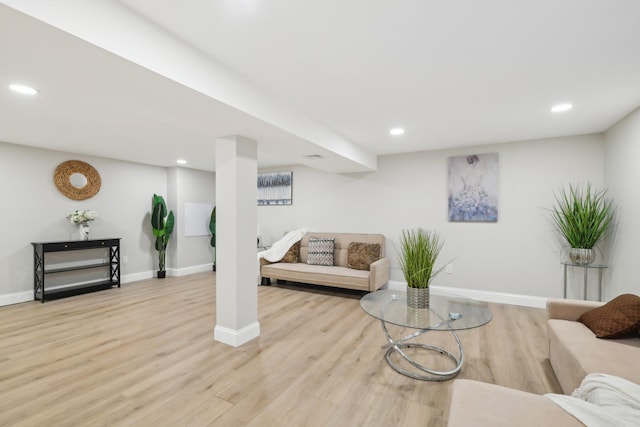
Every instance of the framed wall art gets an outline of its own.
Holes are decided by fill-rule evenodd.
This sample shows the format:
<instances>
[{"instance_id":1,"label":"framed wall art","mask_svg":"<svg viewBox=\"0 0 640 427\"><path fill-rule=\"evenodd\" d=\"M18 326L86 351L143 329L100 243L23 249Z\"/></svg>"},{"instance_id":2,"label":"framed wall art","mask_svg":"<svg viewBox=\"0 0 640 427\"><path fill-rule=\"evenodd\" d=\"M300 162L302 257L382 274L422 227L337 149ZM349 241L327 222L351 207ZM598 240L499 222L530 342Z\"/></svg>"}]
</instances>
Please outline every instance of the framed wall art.
<instances>
[{"instance_id":1,"label":"framed wall art","mask_svg":"<svg viewBox=\"0 0 640 427\"><path fill-rule=\"evenodd\" d=\"M292 205L292 171L289 172L270 173L262 174L258 174L257 181L258 196L257 205Z\"/></svg>"},{"instance_id":2,"label":"framed wall art","mask_svg":"<svg viewBox=\"0 0 640 427\"><path fill-rule=\"evenodd\" d=\"M448 161L448 220L455 222L497 222L498 218L498 153L478 154L450 157Z\"/></svg>"}]
</instances>

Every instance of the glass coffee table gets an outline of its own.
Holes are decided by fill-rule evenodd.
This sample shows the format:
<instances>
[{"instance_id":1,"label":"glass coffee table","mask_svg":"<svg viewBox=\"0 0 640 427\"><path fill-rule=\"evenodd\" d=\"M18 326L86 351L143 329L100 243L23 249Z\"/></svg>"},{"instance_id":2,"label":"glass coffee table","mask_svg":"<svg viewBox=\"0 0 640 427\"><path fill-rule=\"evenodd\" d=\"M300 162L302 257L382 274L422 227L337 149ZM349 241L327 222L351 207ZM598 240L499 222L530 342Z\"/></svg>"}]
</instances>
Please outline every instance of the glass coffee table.
<instances>
[{"instance_id":1,"label":"glass coffee table","mask_svg":"<svg viewBox=\"0 0 640 427\"><path fill-rule=\"evenodd\" d=\"M441 381L450 379L456 376L460 371L464 362L464 354L462 344L455 330L471 329L484 325L490 321L492 317L491 311L487 307L486 303L463 298L437 295L429 295L429 309L416 309L407 307L406 292L387 289L366 294L360 301L361 308L368 314L380 320L383 331L388 341L382 348L387 350L385 356L387 362L393 369L402 374L415 379L434 381ZM413 342L411 341L430 331L443 331L451 334L457 345L457 355L443 348L428 344ZM432 369L415 360L413 356L408 355L406 349L412 349L413 353L422 351L435 352L449 359L453 368L446 370ZM416 331L400 338L392 338L386 324L391 324L406 328L416 329ZM398 355L409 364L405 367L401 366L392 359L394 354Z\"/></svg>"}]
</instances>

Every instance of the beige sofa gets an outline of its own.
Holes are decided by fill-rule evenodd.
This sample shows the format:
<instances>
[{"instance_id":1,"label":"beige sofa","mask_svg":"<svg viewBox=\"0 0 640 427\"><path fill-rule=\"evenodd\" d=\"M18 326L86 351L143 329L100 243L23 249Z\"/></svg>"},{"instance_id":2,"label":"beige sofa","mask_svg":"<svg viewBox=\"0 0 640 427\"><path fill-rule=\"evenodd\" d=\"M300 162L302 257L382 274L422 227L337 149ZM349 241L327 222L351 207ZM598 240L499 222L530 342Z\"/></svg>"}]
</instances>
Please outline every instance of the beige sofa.
<instances>
[{"instance_id":1,"label":"beige sofa","mask_svg":"<svg viewBox=\"0 0 640 427\"><path fill-rule=\"evenodd\" d=\"M603 373L618 376L640 384L640 368L637 362L640 358L640 338L610 339L600 339L584 325L576 320L585 312L602 305L604 303L572 300L549 300L547 304L549 351L549 360L563 392L569 395L578 387L586 375L593 373ZM563 410L549 399L543 396L470 380L454 380L452 391L448 427L459 427L472 425L477 427L524 426L583 426L581 422Z\"/></svg>"},{"instance_id":2,"label":"beige sofa","mask_svg":"<svg viewBox=\"0 0 640 427\"><path fill-rule=\"evenodd\" d=\"M313 232L306 232L300 243L299 262L293 263L277 262L273 264L261 258L260 271L263 285L269 285L271 279L366 291L375 291L387 283L389 279L389 269L390 263L389 259L384 257L384 250L385 237L380 234L365 234ZM372 263L369 271L353 269L347 266L348 246L353 242L380 244L382 258ZM309 241L310 237L327 238L335 238L334 266L308 265L307 260Z\"/></svg>"},{"instance_id":3,"label":"beige sofa","mask_svg":"<svg viewBox=\"0 0 640 427\"><path fill-rule=\"evenodd\" d=\"M576 320L585 312L604 304L597 302L570 300L549 300L547 304L548 320L549 360L564 394L570 394L576 389L587 374L594 373L602 373L621 377L636 383L640 383L640 338L610 339L597 339L593 332Z\"/></svg>"}]
</instances>

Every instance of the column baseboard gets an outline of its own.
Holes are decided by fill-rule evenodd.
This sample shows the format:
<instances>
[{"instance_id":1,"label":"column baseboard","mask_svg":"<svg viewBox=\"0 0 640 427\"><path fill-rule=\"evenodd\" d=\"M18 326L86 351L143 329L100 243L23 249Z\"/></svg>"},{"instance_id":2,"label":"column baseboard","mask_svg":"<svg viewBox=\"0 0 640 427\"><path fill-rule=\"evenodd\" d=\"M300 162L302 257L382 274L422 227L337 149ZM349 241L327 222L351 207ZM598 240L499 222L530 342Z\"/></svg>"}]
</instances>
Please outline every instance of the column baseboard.
<instances>
[{"instance_id":1,"label":"column baseboard","mask_svg":"<svg viewBox=\"0 0 640 427\"><path fill-rule=\"evenodd\" d=\"M214 338L215 340L234 347L237 347L260 336L260 324L256 321L239 330L235 330L218 325L215 326L214 333Z\"/></svg>"}]
</instances>

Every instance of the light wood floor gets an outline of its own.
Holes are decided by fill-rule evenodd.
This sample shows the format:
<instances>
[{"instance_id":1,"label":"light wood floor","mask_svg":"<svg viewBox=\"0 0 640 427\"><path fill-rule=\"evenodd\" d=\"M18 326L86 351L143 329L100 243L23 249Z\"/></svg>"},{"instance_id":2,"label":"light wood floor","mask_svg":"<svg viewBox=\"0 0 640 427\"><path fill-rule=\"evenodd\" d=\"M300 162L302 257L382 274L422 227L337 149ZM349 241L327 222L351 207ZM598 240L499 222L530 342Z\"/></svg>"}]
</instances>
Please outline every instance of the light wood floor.
<instances>
[{"instance_id":1,"label":"light wood floor","mask_svg":"<svg viewBox=\"0 0 640 427\"><path fill-rule=\"evenodd\" d=\"M446 426L451 381L437 383L412 380L393 371L385 362L380 346L386 343L378 322L359 308L360 294L286 286L258 287L261 337L236 349L212 340L215 323L215 274L203 273L179 278L154 279L127 284L121 288L44 303L32 302L0 308L0 426L13 426L433 426ZM467 360L459 377L476 379L536 393L561 392L546 357L545 319L543 310L490 304L495 318L487 326L460 332ZM436 332L427 338L445 345L453 344L446 333Z\"/></svg>"}]
</instances>

